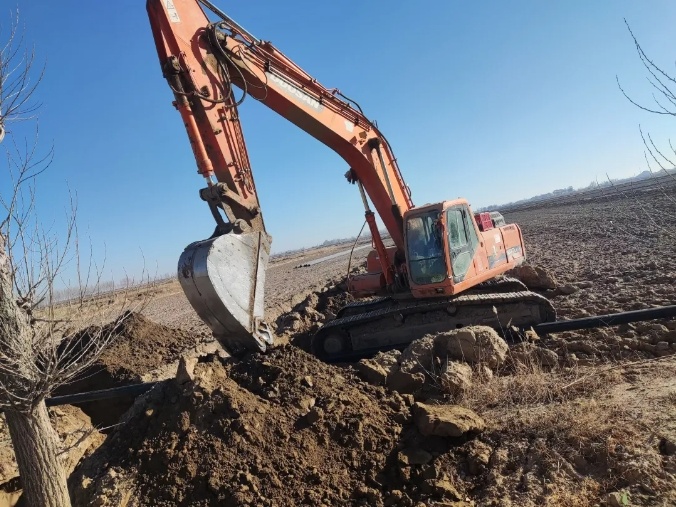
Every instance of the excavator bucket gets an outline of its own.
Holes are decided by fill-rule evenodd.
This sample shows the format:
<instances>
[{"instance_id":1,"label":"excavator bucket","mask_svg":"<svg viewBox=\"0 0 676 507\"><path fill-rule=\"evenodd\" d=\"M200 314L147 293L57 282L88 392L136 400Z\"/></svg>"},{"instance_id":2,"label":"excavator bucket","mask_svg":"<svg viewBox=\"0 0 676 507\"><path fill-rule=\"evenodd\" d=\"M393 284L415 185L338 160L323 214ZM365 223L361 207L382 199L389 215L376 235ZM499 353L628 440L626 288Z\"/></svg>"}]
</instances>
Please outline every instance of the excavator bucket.
<instances>
[{"instance_id":1,"label":"excavator bucket","mask_svg":"<svg viewBox=\"0 0 676 507\"><path fill-rule=\"evenodd\" d=\"M264 286L270 248L270 238L265 232L249 232L239 234L231 233L190 244L179 258L178 277L185 294L198 315L211 329L216 339L231 353L238 353L247 350L265 351L267 346L273 344L273 335L264 320Z\"/></svg>"}]
</instances>

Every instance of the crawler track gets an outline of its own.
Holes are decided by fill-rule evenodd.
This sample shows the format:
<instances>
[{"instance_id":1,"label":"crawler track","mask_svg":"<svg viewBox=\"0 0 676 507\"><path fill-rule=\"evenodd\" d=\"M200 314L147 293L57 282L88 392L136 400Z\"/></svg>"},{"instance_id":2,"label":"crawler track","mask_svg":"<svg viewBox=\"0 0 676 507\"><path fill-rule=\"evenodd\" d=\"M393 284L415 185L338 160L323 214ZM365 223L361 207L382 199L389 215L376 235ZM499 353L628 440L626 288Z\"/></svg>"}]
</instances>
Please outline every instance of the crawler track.
<instances>
[{"instance_id":1,"label":"crawler track","mask_svg":"<svg viewBox=\"0 0 676 507\"><path fill-rule=\"evenodd\" d=\"M336 319L324 325L313 337L313 352L325 361L338 361L351 360L383 350L401 347L426 334L446 331L472 325L487 325L503 332L512 326L525 328L545 322L556 321L556 313L549 300L535 293L527 291L483 293L478 290L473 293L451 297L419 300L411 299L384 298L350 305L343 310Z\"/></svg>"},{"instance_id":2,"label":"crawler track","mask_svg":"<svg viewBox=\"0 0 676 507\"><path fill-rule=\"evenodd\" d=\"M353 302L341 308L336 317L339 318L362 314L366 312L393 307L404 302L420 301L412 299L410 295L402 296L393 295L391 296L375 298L370 300ZM527 292L528 288L523 283L517 279L503 276L484 282L469 290L463 293L463 295L492 294L510 292Z\"/></svg>"}]
</instances>

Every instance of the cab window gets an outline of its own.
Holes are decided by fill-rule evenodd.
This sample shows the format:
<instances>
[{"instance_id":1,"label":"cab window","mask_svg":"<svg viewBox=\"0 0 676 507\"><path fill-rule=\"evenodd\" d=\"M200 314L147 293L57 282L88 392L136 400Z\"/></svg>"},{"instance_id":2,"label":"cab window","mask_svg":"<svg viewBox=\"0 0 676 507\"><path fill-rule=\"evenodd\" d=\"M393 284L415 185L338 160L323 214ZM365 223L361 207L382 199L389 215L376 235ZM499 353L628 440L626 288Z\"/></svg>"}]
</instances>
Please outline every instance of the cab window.
<instances>
[{"instance_id":1,"label":"cab window","mask_svg":"<svg viewBox=\"0 0 676 507\"><path fill-rule=\"evenodd\" d=\"M438 225L439 212L432 212L409 217L406 223L406 237L409 268L411 278L415 284L426 284L442 282L447 276L442 243Z\"/></svg>"},{"instance_id":2,"label":"cab window","mask_svg":"<svg viewBox=\"0 0 676 507\"><path fill-rule=\"evenodd\" d=\"M463 221L462 210L459 208L451 208L447 214L447 219L449 235L449 242L452 248L456 249L461 248L467 245L467 235Z\"/></svg>"}]
</instances>

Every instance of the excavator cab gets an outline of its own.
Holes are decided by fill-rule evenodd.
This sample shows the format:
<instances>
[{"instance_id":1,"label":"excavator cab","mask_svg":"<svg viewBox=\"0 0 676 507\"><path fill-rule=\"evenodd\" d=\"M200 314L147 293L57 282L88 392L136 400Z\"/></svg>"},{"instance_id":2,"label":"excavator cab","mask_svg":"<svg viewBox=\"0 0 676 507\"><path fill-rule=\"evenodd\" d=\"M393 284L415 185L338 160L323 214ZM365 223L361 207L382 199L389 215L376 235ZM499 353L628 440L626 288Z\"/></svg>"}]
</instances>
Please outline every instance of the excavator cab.
<instances>
[{"instance_id":1,"label":"excavator cab","mask_svg":"<svg viewBox=\"0 0 676 507\"><path fill-rule=\"evenodd\" d=\"M455 294L493 277L523 262L525 253L521 232L517 224L506 224L499 227L480 227L468 203L463 198L411 209L404 215L406 253L409 284L414 297L435 297Z\"/></svg>"}]
</instances>

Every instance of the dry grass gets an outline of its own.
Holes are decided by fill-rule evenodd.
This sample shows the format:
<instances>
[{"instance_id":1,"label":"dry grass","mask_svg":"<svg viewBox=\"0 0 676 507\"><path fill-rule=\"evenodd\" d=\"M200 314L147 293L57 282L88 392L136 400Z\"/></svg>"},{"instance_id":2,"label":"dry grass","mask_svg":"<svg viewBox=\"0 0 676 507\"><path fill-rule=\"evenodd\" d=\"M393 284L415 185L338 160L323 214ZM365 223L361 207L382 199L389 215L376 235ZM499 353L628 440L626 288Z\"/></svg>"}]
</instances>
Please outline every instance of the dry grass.
<instances>
[{"instance_id":1,"label":"dry grass","mask_svg":"<svg viewBox=\"0 0 676 507\"><path fill-rule=\"evenodd\" d=\"M599 488L597 483L590 479L583 479L575 490L571 490L568 486L555 483L550 485L547 497L544 500L543 506L547 507L586 507L599 504L592 499L599 497Z\"/></svg>"},{"instance_id":2,"label":"dry grass","mask_svg":"<svg viewBox=\"0 0 676 507\"><path fill-rule=\"evenodd\" d=\"M672 479L665 473L655 440L621 405L613 401L601 402L587 398L557 403L528 410L518 410L511 414L501 414L500 426L503 433L546 442L547 456L543 459L549 462L548 466L564 472L563 474L552 473L552 485L558 488L560 494L568 488L568 494L592 501L601 492L610 492L636 486L646 491L662 491L669 488ZM587 484L583 489L579 489L580 484Z\"/></svg>"},{"instance_id":3,"label":"dry grass","mask_svg":"<svg viewBox=\"0 0 676 507\"><path fill-rule=\"evenodd\" d=\"M631 505L649 505L657 497L674 494L673 477L665 471L664 458L659 452L656 434L642 422L642 412L631 409L612 390L625 381L620 366L590 367L548 371L536 363L511 365L510 371L490 378L475 373L472 386L457 403L479 412L487 421L491 429L486 439L496 451L493 455L493 471L483 486L489 497L502 492L520 505L583 506L598 505L610 492L621 491L631 495Z\"/></svg>"},{"instance_id":4,"label":"dry grass","mask_svg":"<svg viewBox=\"0 0 676 507\"><path fill-rule=\"evenodd\" d=\"M459 403L476 411L495 410L508 410L518 407L522 408L561 402L583 396L591 396L602 387L607 385L619 376L616 372L610 369L599 372L599 368L589 367L578 367L549 371L534 360L525 364L520 362L510 365L509 370L503 371L490 378L474 374L472 388L464 394Z\"/></svg>"}]
</instances>

